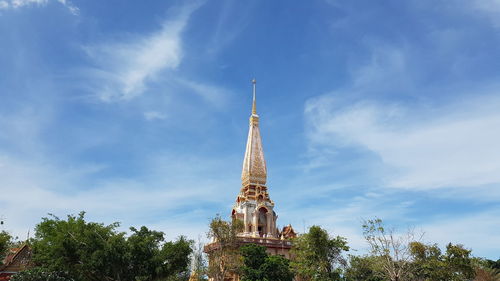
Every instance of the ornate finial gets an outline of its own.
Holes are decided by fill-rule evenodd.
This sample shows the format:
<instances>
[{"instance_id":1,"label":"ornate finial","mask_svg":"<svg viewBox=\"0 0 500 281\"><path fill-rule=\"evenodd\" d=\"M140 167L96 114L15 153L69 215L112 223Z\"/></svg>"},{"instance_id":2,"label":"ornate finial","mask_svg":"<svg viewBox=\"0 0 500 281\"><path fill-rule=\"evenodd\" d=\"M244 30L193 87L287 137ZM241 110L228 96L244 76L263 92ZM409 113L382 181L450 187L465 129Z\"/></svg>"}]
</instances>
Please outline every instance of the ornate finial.
<instances>
[{"instance_id":1,"label":"ornate finial","mask_svg":"<svg viewBox=\"0 0 500 281\"><path fill-rule=\"evenodd\" d=\"M255 77L252 81L253 87L253 100L252 111L252 115L256 115L257 114L256 111L256 81Z\"/></svg>"}]
</instances>

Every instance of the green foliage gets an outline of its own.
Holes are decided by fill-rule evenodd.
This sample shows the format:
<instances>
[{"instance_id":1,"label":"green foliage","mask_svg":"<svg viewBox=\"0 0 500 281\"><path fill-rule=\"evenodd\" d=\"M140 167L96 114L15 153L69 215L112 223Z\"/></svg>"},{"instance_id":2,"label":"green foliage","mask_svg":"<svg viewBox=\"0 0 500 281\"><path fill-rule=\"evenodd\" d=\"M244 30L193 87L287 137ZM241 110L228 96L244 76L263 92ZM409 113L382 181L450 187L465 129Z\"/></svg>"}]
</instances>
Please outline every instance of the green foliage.
<instances>
[{"instance_id":1,"label":"green foliage","mask_svg":"<svg viewBox=\"0 0 500 281\"><path fill-rule=\"evenodd\" d=\"M498 261L488 260L487 259L488 267L489 267L493 269L500 270L500 259L496 260Z\"/></svg>"},{"instance_id":2,"label":"green foliage","mask_svg":"<svg viewBox=\"0 0 500 281\"><path fill-rule=\"evenodd\" d=\"M207 236L215 240L219 243L221 247L226 248L237 248L237 234L243 230L243 221L239 220L226 221L221 218L219 214L213 219L211 221L209 227L209 231Z\"/></svg>"},{"instance_id":3,"label":"green foliage","mask_svg":"<svg viewBox=\"0 0 500 281\"><path fill-rule=\"evenodd\" d=\"M410 242L410 248L413 259L412 268L413 280L431 281L435 280L450 281L472 280L475 275L475 271L472 258L470 256L471 251L466 249L461 245L448 244L446 248L446 252L443 254L441 250L436 244L428 245L418 242Z\"/></svg>"},{"instance_id":4,"label":"green foliage","mask_svg":"<svg viewBox=\"0 0 500 281\"><path fill-rule=\"evenodd\" d=\"M12 241L12 237L8 232L2 231L0 233L0 265L2 265L4 259L7 253L9 248L11 247Z\"/></svg>"},{"instance_id":5,"label":"green foliage","mask_svg":"<svg viewBox=\"0 0 500 281\"><path fill-rule=\"evenodd\" d=\"M357 256L351 255L349 258L349 265L345 271L344 277L346 281L382 281L386 280L384 277L383 262L380 257L374 256Z\"/></svg>"},{"instance_id":6,"label":"green foliage","mask_svg":"<svg viewBox=\"0 0 500 281\"><path fill-rule=\"evenodd\" d=\"M44 219L36 227L35 237L32 242L33 248L33 260L36 265L41 266L49 272L65 272L76 281L109 280L137 281L156 280L164 280L168 278L182 275L187 269L191 252L191 242L181 236L177 241L164 243L164 233L150 230L145 227L139 229L131 228L132 234L127 238L124 233L115 231L119 223L108 225L85 221L83 212L76 216L68 216L66 221L53 216Z\"/></svg>"},{"instance_id":7,"label":"green foliage","mask_svg":"<svg viewBox=\"0 0 500 281\"><path fill-rule=\"evenodd\" d=\"M262 280L263 278L262 274L261 267L265 262L268 255L265 247L253 244L249 244L241 247L240 250L241 255L243 258L243 265L241 269L241 276L243 281L247 281Z\"/></svg>"},{"instance_id":8,"label":"green foliage","mask_svg":"<svg viewBox=\"0 0 500 281\"><path fill-rule=\"evenodd\" d=\"M292 281L294 276L291 270L288 260L281 256L269 256L266 252L266 247L253 244L248 244L241 247L240 252L243 258L243 265L241 269L241 281Z\"/></svg>"},{"instance_id":9,"label":"green foliage","mask_svg":"<svg viewBox=\"0 0 500 281\"><path fill-rule=\"evenodd\" d=\"M11 281L75 281L71 278L65 273L61 272L52 272L42 268L39 267L28 270L26 270L14 275L11 279Z\"/></svg>"},{"instance_id":10,"label":"green foliage","mask_svg":"<svg viewBox=\"0 0 500 281\"><path fill-rule=\"evenodd\" d=\"M331 238L327 231L318 226L312 226L307 233L301 235L293 241L292 255L294 257L291 264L295 272L301 279L318 281L327 280L340 280L341 272L340 266L346 265L346 261L342 255L343 252L349 250L346 239L339 236Z\"/></svg>"},{"instance_id":11,"label":"green foliage","mask_svg":"<svg viewBox=\"0 0 500 281\"><path fill-rule=\"evenodd\" d=\"M370 247L372 255L380 260L385 274L385 278L389 280L398 281L412 280L413 281L461 281L472 280L475 275L474 259L470 256L471 251L465 248L461 245L448 244L444 254L436 244L427 245L417 241L412 231L396 235L394 230L387 230L380 219L365 221L363 225L364 235Z\"/></svg>"},{"instance_id":12,"label":"green foliage","mask_svg":"<svg viewBox=\"0 0 500 281\"><path fill-rule=\"evenodd\" d=\"M241 265L241 260L238 249L239 247L237 234L243 230L243 223L239 220L225 221L218 215L210 221L209 230L207 236L215 242L209 245L206 245L212 248L209 252L209 257L210 261L208 268L208 275L216 281L222 281L229 272L237 272Z\"/></svg>"},{"instance_id":13,"label":"green foliage","mask_svg":"<svg viewBox=\"0 0 500 281\"><path fill-rule=\"evenodd\" d=\"M449 243L446 247L445 261L446 261L448 269L450 273L450 280L469 280L473 278L475 274L471 256L471 250L467 249L462 245Z\"/></svg>"},{"instance_id":14,"label":"green foliage","mask_svg":"<svg viewBox=\"0 0 500 281\"><path fill-rule=\"evenodd\" d=\"M448 280L448 272L447 263L440 249L436 244L432 245L426 245L422 243L418 242L411 242L410 247L411 253L413 257L413 275L415 279L420 280Z\"/></svg>"},{"instance_id":15,"label":"green foliage","mask_svg":"<svg viewBox=\"0 0 500 281\"><path fill-rule=\"evenodd\" d=\"M262 281L291 281L294 279L294 275L290 268L290 264L289 260L282 256L276 255L271 255L266 258L265 262L261 265L261 269L263 278Z\"/></svg>"},{"instance_id":16,"label":"green foliage","mask_svg":"<svg viewBox=\"0 0 500 281\"><path fill-rule=\"evenodd\" d=\"M204 281L208 279L206 279L207 271L207 266L206 261L204 257L204 245L199 239L197 244L193 249L192 259L191 272L193 275L190 277L197 281Z\"/></svg>"}]
</instances>

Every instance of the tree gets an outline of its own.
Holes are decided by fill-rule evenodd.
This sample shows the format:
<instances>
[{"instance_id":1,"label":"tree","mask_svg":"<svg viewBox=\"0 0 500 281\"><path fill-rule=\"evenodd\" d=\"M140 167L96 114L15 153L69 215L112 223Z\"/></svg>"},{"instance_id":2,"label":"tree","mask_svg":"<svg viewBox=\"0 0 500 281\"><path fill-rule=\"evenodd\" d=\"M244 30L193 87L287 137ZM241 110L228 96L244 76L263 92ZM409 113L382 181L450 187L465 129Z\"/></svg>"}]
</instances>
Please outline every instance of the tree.
<instances>
[{"instance_id":1,"label":"tree","mask_svg":"<svg viewBox=\"0 0 500 281\"><path fill-rule=\"evenodd\" d=\"M203 281L208 279L206 279L207 269L206 260L205 260L203 251L204 245L201 241L200 237L197 244L193 249L192 259L191 264L191 278L193 278L189 280Z\"/></svg>"},{"instance_id":2,"label":"tree","mask_svg":"<svg viewBox=\"0 0 500 281\"><path fill-rule=\"evenodd\" d=\"M42 268L34 268L32 269L26 270L16 274L9 280L14 281L42 281L40 280L47 281L75 281L66 274L62 272L52 272Z\"/></svg>"},{"instance_id":3,"label":"tree","mask_svg":"<svg viewBox=\"0 0 500 281\"><path fill-rule=\"evenodd\" d=\"M241 281L292 281L294 276L291 270L289 262L285 257L269 255L266 252L266 247L253 244L248 244L240 247L240 252L243 259L243 264L241 270Z\"/></svg>"},{"instance_id":4,"label":"tree","mask_svg":"<svg viewBox=\"0 0 500 281\"><path fill-rule=\"evenodd\" d=\"M349 258L349 266L345 269L344 277L346 281L382 281L387 280L383 277L385 276L382 266L382 261L381 257L365 255L367 256L357 256L351 255Z\"/></svg>"},{"instance_id":5,"label":"tree","mask_svg":"<svg viewBox=\"0 0 500 281\"><path fill-rule=\"evenodd\" d=\"M191 252L191 242L181 236L177 241L164 243L164 234L144 227L139 229L131 228L132 234L128 237L122 232L117 232L118 223L107 225L99 223L85 221L84 211L77 216L69 215L65 221L53 216L44 219L35 227L35 237L32 241L33 251L33 260L36 266L43 268L43 272L65 272L76 281L83 281L102 280L111 281L115 280L126 281L165 280L169 278L186 277L181 274L187 274L187 269Z\"/></svg>"},{"instance_id":6,"label":"tree","mask_svg":"<svg viewBox=\"0 0 500 281\"><path fill-rule=\"evenodd\" d=\"M134 280L155 280L163 278L180 276L184 273L187 274L187 268L189 264L189 257L192 252L191 245L193 243L182 236L175 242L167 242L160 246L164 239L164 234L161 232L150 230L144 226L139 230L131 228L133 234L128 238L127 242L130 255L129 267L131 272L130 277Z\"/></svg>"},{"instance_id":7,"label":"tree","mask_svg":"<svg viewBox=\"0 0 500 281\"><path fill-rule=\"evenodd\" d=\"M181 236L174 242L169 241L165 243L162 248L160 254L160 261L163 267L162 274L164 276L169 276L174 277L178 279L182 279L189 276L189 271L188 269L190 261L190 256L193 252L192 245L194 241L188 240L183 236Z\"/></svg>"},{"instance_id":8,"label":"tree","mask_svg":"<svg viewBox=\"0 0 500 281\"><path fill-rule=\"evenodd\" d=\"M0 265L2 265L4 259L7 253L13 242L12 241L12 237L9 233L5 231L1 231L0 234Z\"/></svg>"},{"instance_id":9,"label":"tree","mask_svg":"<svg viewBox=\"0 0 500 281\"><path fill-rule=\"evenodd\" d=\"M373 255L381 258L382 262L382 267L386 276L385 277L392 281L405 281L410 279L412 268L410 248L410 243L421 239L421 236L417 238L413 230L408 230L407 232L397 236L394 229L385 229L381 219L377 219L364 221L362 226L364 236L370 247L370 251Z\"/></svg>"},{"instance_id":10,"label":"tree","mask_svg":"<svg viewBox=\"0 0 500 281\"><path fill-rule=\"evenodd\" d=\"M440 249L436 244L430 245L426 245L420 242L410 242L410 252L413 258L413 270L412 274L415 280L448 280L448 273L447 264L442 253Z\"/></svg>"},{"instance_id":11,"label":"tree","mask_svg":"<svg viewBox=\"0 0 500 281\"><path fill-rule=\"evenodd\" d=\"M263 275L261 267L265 262L265 261L268 256L266 252L266 247L260 246L253 244L248 244L240 247L240 252L243 259L243 264L241 268L241 275L242 281L248 281L263 280Z\"/></svg>"},{"instance_id":12,"label":"tree","mask_svg":"<svg viewBox=\"0 0 500 281\"><path fill-rule=\"evenodd\" d=\"M343 252L349 250L347 243L345 238L339 236L332 238L327 231L318 226L312 226L307 233L301 235L294 239L291 252L293 257L291 264L293 269L298 277L304 280L313 280L317 281L328 280L340 280L341 272L340 266L346 266L346 261L342 255Z\"/></svg>"},{"instance_id":13,"label":"tree","mask_svg":"<svg viewBox=\"0 0 500 281\"><path fill-rule=\"evenodd\" d=\"M495 269L500 270L500 259L499 259L496 261L491 260L487 259L486 262L488 267L492 269Z\"/></svg>"},{"instance_id":14,"label":"tree","mask_svg":"<svg viewBox=\"0 0 500 281\"><path fill-rule=\"evenodd\" d=\"M473 279L475 274L474 267L472 261L471 254L471 250L467 249L462 245L449 243L446 247L445 260L451 276L450 280L456 281L469 280Z\"/></svg>"},{"instance_id":15,"label":"tree","mask_svg":"<svg viewBox=\"0 0 500 281\"><path fill-rule=\"evenodd\" d=\"M475 276L474 281L500 281L500 271L495 269L487 268L479 268L479 267L475 269Z\"/></svg>"},{"instance_id":16,"label":"tree","mask_svg":"<svg viewBox=\"0 0 500 281\"><path fill-rule=\"evenodd\" d=\"M291 281L294 279L294 275L290 268L290 264L289 260L282 256L278 255L271 255L266 258L264 263L261 265L261 269L263 278L262 281Z\"/></svg>"},{"instance_id":17,"label":"tree","mask_svg":"<svg viewBox=\"0 0 500 281\"><path fill-rule=\"evenodd\" d=\"M436 244L428 245L418 242L412 242L410 245L410 249L413 260L413 280L431 281L436 280L450 281L471 280L475 275L473 260L470 255L471 251L465 248L461 245L454 245L449 243L446 248L444 255Z\"/></svg>"},{"instance_id":18,"label":"tree","mask_svg":"<svg viewBox=\"0 0 500 281\"><path fill-rule=\"evenodd\" d=\"M115 230L118 225L117 223L106 226L102 224L85 221L83 211L78 217L69 215L66 220L62 220L52 214L50 218L43 218L41 223L38 224L35 229L35 237L32 243L33 247L33 260L35 264L45 267L47 270L55 272L66 272L76 280L119 280L126 276L127 260L125 260L127 250L126 247L126 240L123 233L116 233Z\"/></svg>"},{"instance_id":19,"label":"tree","mask_svg":"<svg viewBox=\"0 0 500 281\"><path fill-rule=\"evenodd\" d=\"M496 261L487 259L475 258L475 273L476 275L474 281L500 281L500 258Z\"/></svg>"},{"instance_id":20,"label":"tree","mask_svg":"<svg viewBox=\"0 0 500 281\"><path fill-rule=\"evenodd\" d=\"M237 234L241 232L243 228L243 223L239 220L225 221L218 215L210 221L209 231L207 235L213 242L207 246L209 258L208 273L210 277L214 279L214 281L223 281L226 276L233 273L237 273L241 265L241 259L238 248L239 248Z\"/></svg>"}]
</instances>

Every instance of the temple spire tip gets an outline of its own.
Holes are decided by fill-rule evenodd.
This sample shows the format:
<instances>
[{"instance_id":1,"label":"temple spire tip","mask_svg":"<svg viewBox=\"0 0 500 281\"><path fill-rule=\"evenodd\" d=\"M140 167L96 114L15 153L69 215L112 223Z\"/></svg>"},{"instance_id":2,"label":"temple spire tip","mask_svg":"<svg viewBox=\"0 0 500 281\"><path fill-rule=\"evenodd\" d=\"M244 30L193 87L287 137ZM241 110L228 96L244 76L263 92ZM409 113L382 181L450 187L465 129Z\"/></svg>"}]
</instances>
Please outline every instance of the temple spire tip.
<instances>
[{"instance_id":1,"label":"temple spire tip","mask_svg":"<svg viewBox=\"0 0 500 281\"><path fill-rule=\"evenodd\" d=\"M254 79L256 78L252 79L253 89L253 98L252 111L252 115L256 115L257 114L256 109L256 79Z\"/></svg>"}]
</instances>

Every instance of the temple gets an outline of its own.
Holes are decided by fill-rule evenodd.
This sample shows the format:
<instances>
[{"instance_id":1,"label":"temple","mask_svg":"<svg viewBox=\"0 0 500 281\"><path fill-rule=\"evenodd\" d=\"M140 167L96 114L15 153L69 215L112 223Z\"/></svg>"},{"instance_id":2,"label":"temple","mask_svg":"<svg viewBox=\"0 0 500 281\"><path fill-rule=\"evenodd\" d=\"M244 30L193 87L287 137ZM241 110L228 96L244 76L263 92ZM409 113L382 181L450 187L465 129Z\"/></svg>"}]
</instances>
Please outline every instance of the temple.
<instances>
[{"instance_id":1,"label":"temple","mask_svg":"<svg viewBox=\"0 0 500 281\"><path fill-rule=\"evenodd\" d=\"M274 203L270 198L266 186L267 176L267 172L259 126L259 117L256 110L256 82L254 78L253 82L253 96L252 113L250 117L249 131L248 136L241 177L242 183L242 187L232 211L232 217L243 221L244 225L244 231L241 236L248 237L278 238L278 231L276 227L276 222L277 216L274 210Z\"/></svg>"},{"instance_id":2,"label":"temple","mask_svg":"<svg viewBox=\"0 0 500 281\"><path fill-rule=\"evenodd\" d=\"M241 176L242 185L231 213L231 217L242 221L244 226L242 233L238 233L238 241L240 245L252 243L266 247L268 253L274 255L281 255L290 259L290 251L292 244L290 239L297 236L291 225L286 226L280 231L277 227L277 220L278 216L274 210L275 204L270 197L266 183L267 181L267 171L259 125L259 115L257 114L256 99L256 80L252 79L253 91L253 96L252 109L249 121L249 129ZM205 251L209 253L217 248L217 244L215 241L205 247ZM239 280L238 276L234 274L230 274L225 280Z\"/></svg>"}]
</instances>

